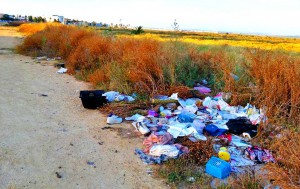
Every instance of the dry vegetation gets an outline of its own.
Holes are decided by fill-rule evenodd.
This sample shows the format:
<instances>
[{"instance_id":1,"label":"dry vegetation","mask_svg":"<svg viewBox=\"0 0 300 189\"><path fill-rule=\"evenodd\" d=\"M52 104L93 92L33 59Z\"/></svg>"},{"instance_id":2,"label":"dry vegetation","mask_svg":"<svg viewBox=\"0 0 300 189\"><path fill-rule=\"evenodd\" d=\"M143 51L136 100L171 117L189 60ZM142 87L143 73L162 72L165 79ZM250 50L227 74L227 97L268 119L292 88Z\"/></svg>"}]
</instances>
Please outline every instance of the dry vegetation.
<instances>
[{"instance_id":1,"label":"dry vegetation","mask_svg":"<svg viewBox=\"0 0 300 189\"><path fill-rule=\"evenodd\" d=\"M274 179L276 183L285 188L292 187L296 188L300 186L299 180L300 146L299 142L300 108L300 59L299 54L285 51L271 51L261 50L266 48L239 48L228 46L217 47L193 45L182 43L185 39L162 41L147 37L118 37L111 35L100 34L94 30L90 30L67 26L55 26L47 25L45 29L27 37L18 49L19 53L35 56L62 57L65 61L70 74L74 74L79 78L92 82L98 88L113 90L126 93L136 92L147 97L157 94L166 94L180 86L192 87L195 81L206 79L213 90L217 91L232 92L231 104L244 104L248 102L265 108L271 124L278 126L283 133L280 138L274 136L268 144L276 153L277 163L268 167L270 171L269 179ZM246 36L241 40L239 34L236 38L236 42L246 41L250 44L263 43L270 43L275 44L273 49L277 49L276 45L284 42L292 44L293 39L261 38L255 42L253 37L248 40ZM274 130L275 126L268 128L262 125L260 136L264 142L267 131ZM288 50L298 52L299 40L294 40L295 49L282 48ZM230 38L230 43L234 45L235 41ZM232 77L232 74L236 75L239 79ZM253 46L243 45L247 47L257 47Z\"/></svg>"},{"instance_id":2,"label":"dry vegetation","mask_svg":"<svg viewBox=\"0 0 300 189\"><path fill-rule=\"evenodd\" d=\"M58 26L61 24L57 23L28 23L26 24L22 24L18 27L18 31L23 33L27 35L30 35L36 33L45 29L46 27L51 25L52 26Z\"/></svg>"},{"instance_id":3,"label":"dry vegetation","mask_svg":"<svg viewBox=\"0 0 300 189\"><path fill-rule=\"evenodd\" d=\"M198 33L184 32L176 33L176 35L172 34L172 32L150 32L152 33L147 33L140 35L133 36L136 38L148 38L155 39L159 41L168 41L173 38L181 42L189 43L197 45L207 45L224 46L228 45L237 47L252 48L258 48L264 50L283 50L287 51L300 52L300 39L296 38L285 38L265 36L242 35L238 34L233 34L211 33ZM119 37L132 37L125 34L120 34Z\"/></svg>"}]
</instances>

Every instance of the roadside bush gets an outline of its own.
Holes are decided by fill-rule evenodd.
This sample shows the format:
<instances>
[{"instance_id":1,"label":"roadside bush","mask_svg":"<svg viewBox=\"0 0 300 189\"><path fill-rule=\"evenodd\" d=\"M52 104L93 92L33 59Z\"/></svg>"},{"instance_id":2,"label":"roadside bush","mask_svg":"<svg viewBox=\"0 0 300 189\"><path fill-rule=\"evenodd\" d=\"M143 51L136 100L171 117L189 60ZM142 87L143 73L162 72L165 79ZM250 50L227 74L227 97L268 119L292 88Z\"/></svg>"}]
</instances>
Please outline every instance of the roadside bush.
<instances>
[{"instance_id":1,"label":"roadside bush","mask_svg":"<svg viewBox=\"0 0 300 189\"><path fill-rule=\"evenodd\" d=\"M260 107L264 106L268 108L267 112L269 117L274 119L271 121L285 121L285 123L293 124L296 126L300 124L300 63L300 59L296 57L290 56L289 54L281 52L273 52L257 50L249 50L245 52L248 63L248 68L247 70L250 77L252 77L255 85L254 96L255 98L254 103L260 106Z\"/></svg>"},{"instance_id":2,"label":"roadside bush","mask_svg":"<svg viewBox=\"0 0 300 189\"><path fill-rule=\"evenodd\" d=\"M31 35L43 30L48 26L58 26L61 24L57 23L24 23L26 24L22 24L18 27L18 31L26 34L27 35Z\"/></svg>"},{"instance_id":3,"label":"roadside bush","mask_svg":"<svg viewBox=\"0 0 300 189\"><path fill-rule=\"evenodd\" d=\"M89 70L91 71L95 69L100 68L103 63L108 56L110 49L111 42L110 38L103 37L96 35L91 35L93 36L86 37L80 40L80 42L75 47L72 53L70 53L67 59L67 65L70 70L70 73L74 73L76 69L77 70Z\"/></svg>"}]
</instances>

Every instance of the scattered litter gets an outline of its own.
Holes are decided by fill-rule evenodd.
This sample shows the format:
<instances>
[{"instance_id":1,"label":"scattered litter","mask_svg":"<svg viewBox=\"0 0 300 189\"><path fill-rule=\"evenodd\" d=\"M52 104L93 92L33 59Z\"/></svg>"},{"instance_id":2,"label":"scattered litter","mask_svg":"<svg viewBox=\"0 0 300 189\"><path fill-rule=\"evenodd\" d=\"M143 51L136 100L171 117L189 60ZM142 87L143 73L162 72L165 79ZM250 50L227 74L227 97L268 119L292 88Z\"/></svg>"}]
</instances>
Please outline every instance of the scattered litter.
<instances>
[{"instance_id":1,"label":"scattered litter","mask_svg":"<svg viewBox=\"0 0 300 189\"><path fill-rule=\"evenodd\" d=\"M39 61L43 60L47 60L47 57L45 56L41 56L43 57L37 57L35 58Z\"/></svg>"},{"instance_id":2,"label":"scattered litter","mask_svg":"<svg viewBox=\"0 0 300 189\"><path fill-rule=\"evenodd\" d=\"M168 156L164 155L162 155L158 157L149 155L145 153L141 150L139 149L135 149L135 154L139 155L139 156L144 163L149 164L162 164L162 162L167 161L169 159Z\"/></svg>"},{"instance_id":3,"label":"scattered litter","mask_svg":"<svg viewBox=\"0 0 300 189\"><path fill-rule=\"evenodd\" d=\"M150 175L151 174L154 172L152 169L147 169L146 172L147 173Z\"/></svg>"},{"instance_id":4,"label":"scattered litter","mask_svg":"<svg viewBox=\"0 0 300 189\"><path fill-rule=\"evenodd\" d=\"M46 94L38 94L38 96L47 97L49 96Z\"/></svg>"},{"instance_id":5,"label":"scattered litter","mask_svg":"<svg viewBox=\"0 0 300 189\"><path fill-rule=\"evenodd\" d=\"M110 114L107 118L107 124L118 124L122 122L123 120L123 119L113 114Z\"/></svg>"},{"instance_id":6,"label":"scattered litter","mask_svg":"<svg viewBox=\"0 0 300 189\"><path fill-rule=\"evenodd\" d=\"M87 164L93 166L95 165L95 162L89 161L87 161Z\"/></svg>"},{"instance_id":7,"label":"scattered litter","mask_svg":"<svg viewBox=\"0 0 300 189\"><path fill-rule=\"evenodd\" d=\"M56 67L61 68L65 68L65 63L60 63L56 64Z\"/></svg>"},{"instance_id":8,"label":"scattered litter","mask_svg":"<svg viewBox=\"0 0 300 189\"><path fill-rule=\"evenodd\" d=\"M57 71L57 73L62 74L67 72L67 69L62 67Z\"/></svg>"},{"instance_id":9,"label":"scattered litter","mask_svg":"<svg viewBox=\"0 0 300 189\"><path fill-rule=\"evenodd\" d=\"M146 108L143 115L139 114L135 114L125 117L125 121L132 121L132 125L137 131L146 136L143 142L143 149L135 149L135 154L139 156L142 161L147 164L162 164L165 160L179 158L182 154L196 153L190 157L196 158L202 163L206 163L206 172L211 175L217 178L223 179L229 176L231 172L236 172L241 167L271 162L275 161L270 151L257 147L251 145L251 139L257 135L257 131L260 123L267 120L264 111L248 103L245 107L239 106L230 106L225 100L230 99L231 93L220 93L213 97L207 96L208 97L182 99L178 97L178 93L173 93L171 96L159 95L154 96L150 101L157 106ZM114 91L110 91L103 94L108 102L113 102L124 101L129 102L133 101L135 97L126 95ZM121 123L123 119L111 113L107 120L107 124L114 124ZM203 94L207 94L211 92L210 88L200 84L193 88ZM192 177L187 180L194 183L193 177ZM104 127L101 129L111 129L111 127ZM205 148L206 144L210 148Z\"/></svg>"},{"instance_id":10,"label":"scattered litter","mask_svg":"<svg viewBox=\"0 0 300 189\"><path fill-rule=\"evenodd\" d=\"M91 109L95 109L99 107L102 107L108 101L101 95L105 92L102 90L82 90L84 91L80 91L80 95L79 98L81 98L82 104L84 108Z\"/></svg>"},{"instance_id":11,"label":"scattered litter","mask_svg":"<svg viewBox=\"0 0 300 189\"><path fill-rule=\"evenodd\" d=\"M39 93L30 93L33 94L37 94L39 96L43 97L47 97L48 95L47 94Z\"/></svg>"},{"instance_id":12,"label":"scattered litter","mask_svg":"<svg viewBox=\"0 0 300 189\"><path fill-rule=\"evenodd\" d=\"M120 101L131 102L135 100L133 96L132 96L121 94L118 92L112 91L110 91L105 93L101 96L105 96L108 102L114 102L114 101L118 102Z\"/></svg>"},{"instance_id":13,"label":"scattered litter","mask_svg":"<svg viewBox=\"0 0 300 189\"><path fill-rule=\"evenodd\" d=\"M112 129L112 127L108 126L106 126L101 129L103 130Z\"/></svg>"},{"instance_id":14,"label":"scattered litter","mask_svg":"<svg viewBox=\"0 0 300 189\"><path fill-rule=\"evenodd\" d=\"M194 177L190 177L186 180L189 182L195 182L195 178Z\"/></svg>"},{"instance_id":15,"label":"scattered litter","mask_svg":"<svg viewBox=\"0 0 300 189\"><path fill-rule=\"evenodd\" d=\"M275 162L275 160L272 155L268 150L255 146L252 147L249 147L245 150L245 154L253 161L256 163L260 164L264 163Z\"/></svg>"},{"instance_id":16,"label":"scattered litter","mask_svg":"<svg viewBox=\"0 0 300 189\"><path fill-rule=\"evenodd\" d=\"M57 172L55 172L57 178L62 178L62 177L61 173Z\"/></svg>"},{"instance_id":17,"label":"scattered litter","mask_svg":"<svg viewBox=\"0 0 300 189\"><path fill-rule=\"evenodd\" d=\"M218 157L223 160L228 161L230 160L230 155L226 147L221 147L218 153Z\"/></svg>"},{"instance_id":18,"label":"scattered litter","mask_svg":"<svg viewBox=\"0 0 300 189\"><path fill-rule=\"evenodd\" d=\"M207 87L201 86L197 86L199 87L194 87L194 89L199 91L199 92L203 94L207 94L211 92L211 89Z\"/></svg>"},{"instance_id":19,"label":"scattered litter","mask_svg":"<svg viewBox=\"0 0 300 189\"><path fill-rule=\"evenodd\" d=\"M230 75L234 80L238 81L239 79L240 78L236 75L232 73L230 73Z\"/></svg>"},{"instance_id":20,"label":"scattered litter","mask_svg":"<svg viewBox=\"0 0 300 189\"><path fill-rule=\"evenodd\" d=\"M231 171L231 167L229 163L223 160L213 156L207 163L206 166L206 173L207 173L217 178L222 179L223 179L229 176Z\"/></svg>"}]
</instances>

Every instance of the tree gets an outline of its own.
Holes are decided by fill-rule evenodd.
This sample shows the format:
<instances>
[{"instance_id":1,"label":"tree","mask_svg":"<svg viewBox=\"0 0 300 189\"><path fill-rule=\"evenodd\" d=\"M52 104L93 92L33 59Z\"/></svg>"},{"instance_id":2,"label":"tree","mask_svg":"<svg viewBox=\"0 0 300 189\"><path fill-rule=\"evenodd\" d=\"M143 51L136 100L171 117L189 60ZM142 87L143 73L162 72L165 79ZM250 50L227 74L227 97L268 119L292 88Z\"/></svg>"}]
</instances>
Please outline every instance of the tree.
<instances>
[{"instance_id":1,"label":"tree","mask_svg":"<svg viewBox=\"0 0 300 189\"><path fill-rule=\"evenodd\" d=\"M136 27L136 29L132 30L132 33L135 34L139 34L144 33L144 32L143 28L142 30L143 26L140 26Z\"/></svg>"},{"instance_id":2,"label":"tree","mask_svg":"<svg viewBox=\"0 0 300 189\"><path fill-rule=\"evenodd\" d=\"M12 21L15 20L8 15L8 14L4 14L2 18L0 19L3 20L8 21Z\"/></svg>"},{"instance_id":3,"label":"tree","mask_svg":"<svg viewBox=\"0 0 300 189\"><path fill-rule=\"evenodd\" d=\"M33 22L37 22L37 17L33 17Z\"/></svg>"},{"instance_id":4,"label":"tree","mask_svg":"<svg viewBox=\"0 0 300 189\"><path fill-rule=\"evenodd\" d=\"M33 18L30 14L30 16L28 16L28 20L29 22L33 22Z\"/></svg>"},{"instance_id":5,"label":"tree","mask_svg":"<svg viewBox=\"0 0 300 189\"><path fill-rule=\"evenodd\" d=\"M40 16L38 17L37 18L37 22L43 22L43 18Z\"/></svg>"}]
</instances>

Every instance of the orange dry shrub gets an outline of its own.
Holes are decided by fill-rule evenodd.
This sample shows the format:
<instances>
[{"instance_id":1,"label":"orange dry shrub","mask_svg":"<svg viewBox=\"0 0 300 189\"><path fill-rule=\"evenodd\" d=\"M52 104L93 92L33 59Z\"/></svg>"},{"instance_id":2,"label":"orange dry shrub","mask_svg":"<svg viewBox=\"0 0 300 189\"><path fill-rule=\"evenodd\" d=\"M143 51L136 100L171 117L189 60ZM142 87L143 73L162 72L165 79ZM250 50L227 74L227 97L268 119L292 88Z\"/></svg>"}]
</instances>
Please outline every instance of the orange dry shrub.
<instances>
[{"instance_id":1,"label":"orange dry shrub","mask_svg":"<svg viewBox=\"0 0 300 189\"><path fill-rule=\"evenodd\" d=\"M105 89L109 88L109 87L108 83L110 82L109 73L108 75L109 64L105 64L102 68L103 69L97 69L92 73L88 75L87 80L93 84L95 86L100 86L105 88Z\"/></svg>"},{"instance_id":2,"label":"orange dry shrub","mask_svg":"<svg viewBox=\"0 0 300 189\"><path fill-rule=\"evenodd\" d=\"M289 54L278 52L270 52L255 50L251 51L247 51L246 56L249 62L249 74L253 79L255 84L254 103L258 105L268 107L268 115L276 118L271 121L275 121L278 118L299 127L300 121L300 60L298 57L290 56Z\"/></svg>"},{"instance_id":3,"label":"orange dry shrub","mask_svg":"<svg viewBox=\"0 0 300 189\"><path fill-rule=\"evenodd\" d=\"M23 44L18 47L19 52L25 54L35 56L46 56L51 57L60 56L64 54L64 48L67 44L66 42L69 38L70 33L74 30L75 30L75 28L67 26L62 25L58 26L55 26L49 25L42 31L36 33L32 35L26 37L23 43Z\"/></svg>"},{"instance_id":4,"label":"orange dry shrub","mask_svg":"<svg viewBox=\"0 0 300 189\"><path fill-rule=\"evenodd\" d=\"M60 56L64 59L67 59L70 55L77 47L82 39L96 35L96 33L91 31L88 31L85 29L78 28L69 26L67 30L63 32L64 37L64 41L61 42L59 48L59 52Z\"/></svg>"},{"instance_id":5,"label":"orange dry shrub","mask_svg":"<svg viewBox=\"0 0 300 189\"><path fill-rule=\"evenodd\" d=\"M69 28L65 26L56 27L52 26L48 26L43 32L44 33L43 40L43 47L41 51L41 54L48 57L53 57L60 56L59 52L59 48L62 42L63 44L64 40L64 33L66 33Z\"/></svg>"},{"instance_id":6,"label":"orange dry shrub","mask_svg":"<svg viewBox=\"0 0 300 189\"><path fill-rule=\"evenodd\" d=\"M142 93L153 93L158 90L164 88L163 78L162 71L159 65L159 58L160 54L161 54L159 50L160 46L159 42L147 39L142 40L138 40L123 38L124 39L112 40L109 42L110 46L107 53L103 54L105 56L99 55L103 61L105 65L98 68L102 70L105 69L105 71L96 71L88 75L88 79L94 83L100 83L104 84L106 82L105 86L109 86L109 88L124 92L131 92L136 91ZM104 74L103 76L99 74ZM78 62L77 60L74 62ZM108 42L104 43L107 44Z\"/></svg>"},{"instance_id":7,"label":"orange dry shrub","mask_svg":"<svg viewBox=\"0 0 300 189\"><path fill-rule=\"evenodd\" d=\"M134 88L142 92L152 93L164 87L163 77L162 70L159 64L159 56L161 56L160 49L160 43L156 41L148 39L139 40L128 39L122 43L126 46L123 50L122 62L124 62L128 65L127 70L127 77L129 81L135 85Z\"/></svg>"},{"instance_id":8,"label":"orange dry shrub","mask_svg":"<svg viewBox=\"0 0 300 189\"><path fill-rule=\"evenodd\" d=\"M164 88L164 83L162 71L159 63L162 53L160 52L161 44L156 41L148 39L137 40L131 39L114 39L110 37L105 37L100 35L95 32L68 26L47 26L44 30L26 38L24 42L19 48L21 53L37 56L42 56L55 57L59 56L66 59L66 65L70 73L75 73L76 70L80 70L77 73L81 78L90 80L96 85L103 84L101 85L116 89L121 88L121 90L129 92L134 90L138 92L152 93L160 89Z\"/></svg>"},{"instance_id":9,"label":"orange dry shrub","mask_svg":"<svg viewBox=\"0 0 300 189\"><path fill-rule=\"evenodd\" d=\"M78 44L76 48L70 55L67 60L67 65L70 71L70 73L74 73L76 71L74 70L88 71L92 71L95 69L100 68L101 70L101 66L108 60L106 60L109 54L111 44L111 39L107 37L103 37L98 35L91 35L93 36L83 38Z\"/></svg>"},{"instance_id":10,"label":"orange dry shrub","mask_svg":"<svg viewBox=\"0 0 300 189\"><path fill-rule=\"evenodd\" d=\"M43 32L40 32L33 35L29 36L28 36L24 39L23 43L16 48L17 52L23 54L31 56L38 56L43 47L43 36L44 36Z\"/></svg>"},{"instance_id":11,"label":"orange dry shrub","mask_svg":"<svg viewBox=\"0 0 300 189\"><path fill-rule=\"evenodd\" d=\"M58 26L61 24L57 23L26 23L28 24L23 24L18 27L18 31L24 33L28 35L31 35L43 30L48 26Z\"/></svg>"},{"instance_id":12,"label":"orange dry shrub","mask_svg":"<svg viewBox=\"0 0 300 189\"><path fill-rule=\"evenodd\" d=\"M300 136L299 132L284 131L286 132L281 133L280 137L277 137L274 142L271 146L271 148L275 153L275 157L277 161L275 164L268 164L266 168L268 174L267 175L270 180L274 180L274 185L280 186L281 188L298 189L300 188Z\"/></svg>"},{"instance_id":13,"label":"orange dry shrub","mask_svg":"<svg viewBox=\"0 0 300 189\"><path fill-rule=\"evenodd\" d=\"M37 51L36 56L43 56L54 57L59 56L63 58L67 58L72 51L77 47L82 38L98 35L94 32L91 32L86 30L70 26L60 25L59 26L47 25L44 30L27 37L25 39L24 43L20 47L23 53L29 52L33 50Z\"/></svg>"}]
</instances>

